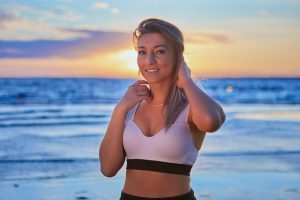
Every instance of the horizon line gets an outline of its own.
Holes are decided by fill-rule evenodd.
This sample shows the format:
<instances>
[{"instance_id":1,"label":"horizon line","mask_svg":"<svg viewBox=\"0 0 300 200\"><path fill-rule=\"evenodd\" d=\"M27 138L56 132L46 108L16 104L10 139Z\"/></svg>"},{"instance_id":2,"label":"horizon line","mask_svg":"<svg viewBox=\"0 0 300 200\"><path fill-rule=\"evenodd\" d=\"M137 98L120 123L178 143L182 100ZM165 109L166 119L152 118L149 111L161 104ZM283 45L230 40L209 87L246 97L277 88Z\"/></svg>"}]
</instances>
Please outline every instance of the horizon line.
<instances>
[{"instance_id":1,"label":"horizon line","mask_svg":"<svg viewBox=\"0 0 300 200\"><path fill-rule=\"evenodd\" d=\"M0 75L0 79L129 79L127 80L136 79L141 79L143 78L125 77L115 77L95 76L50 76L26 76L6 77L1 77ZM212 76L208 77L192 77L192 79L258 79L256 78L265 79L300 79L300 76L217 76L215 77Z\"/></svg>"}]
</instances>

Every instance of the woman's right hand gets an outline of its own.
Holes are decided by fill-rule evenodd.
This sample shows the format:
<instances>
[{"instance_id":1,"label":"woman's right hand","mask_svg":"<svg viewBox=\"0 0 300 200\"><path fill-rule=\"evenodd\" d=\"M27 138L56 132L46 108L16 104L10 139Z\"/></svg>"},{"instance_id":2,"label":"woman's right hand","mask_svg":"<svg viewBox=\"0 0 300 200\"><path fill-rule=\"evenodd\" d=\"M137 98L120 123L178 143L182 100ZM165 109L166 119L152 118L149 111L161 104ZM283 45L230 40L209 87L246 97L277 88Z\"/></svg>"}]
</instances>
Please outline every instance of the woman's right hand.
<instances>
[{"instance_id":1,"label":"woman's right hand","mask_svg":"<svg viewBox=\"0 0 300 200\"><path fill-rule=\"evenodd\" d=\"M150 102L152 99L150 89L145 85L149 83L144 80L138 80L128 88L126 92L118 104L119 108L120 106L123 108L127 111L143 100Z\"/></svg>"}]
</instances>

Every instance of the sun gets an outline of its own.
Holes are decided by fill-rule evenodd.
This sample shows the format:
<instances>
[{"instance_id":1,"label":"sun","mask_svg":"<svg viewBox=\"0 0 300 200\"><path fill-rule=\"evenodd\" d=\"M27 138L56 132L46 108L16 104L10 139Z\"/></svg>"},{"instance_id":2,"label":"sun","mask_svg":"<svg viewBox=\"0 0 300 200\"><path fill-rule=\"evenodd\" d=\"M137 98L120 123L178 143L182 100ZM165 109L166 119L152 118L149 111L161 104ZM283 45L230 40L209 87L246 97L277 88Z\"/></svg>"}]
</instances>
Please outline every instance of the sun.
<instances>
[{"instance_id":1,"label":"sun","mask_svg":"<svg viewBox=\"0 0 300 200\"><path fill-rule=\"evenodd\" d=\"M138 78L138 71L137 58L137 54L134 50L128 49L122 49L122 50L110 52L106 54L97 55L97 56L89 58L89 63L92 63L89 65L93 65L96 66L97 70L96 70L98 74L105 74L105 76L109 76L111 75L114 77L118 77L118 76L122 77L133 78Z\"/></svg>"},{"instance_id":2,"label":"sun","mask_svg":"<svg viewBox=\"0 0 300 200\"><path fill-rule=\"evenodd\" d=\"M122 63L122 67L123 67L130 70L135 71L139 70L138 69L137 60L136 62L137 56L137 52L133 50L122 50L124 51L120 51L119 56L119 58Z\"/></svg>"}]
</instances>

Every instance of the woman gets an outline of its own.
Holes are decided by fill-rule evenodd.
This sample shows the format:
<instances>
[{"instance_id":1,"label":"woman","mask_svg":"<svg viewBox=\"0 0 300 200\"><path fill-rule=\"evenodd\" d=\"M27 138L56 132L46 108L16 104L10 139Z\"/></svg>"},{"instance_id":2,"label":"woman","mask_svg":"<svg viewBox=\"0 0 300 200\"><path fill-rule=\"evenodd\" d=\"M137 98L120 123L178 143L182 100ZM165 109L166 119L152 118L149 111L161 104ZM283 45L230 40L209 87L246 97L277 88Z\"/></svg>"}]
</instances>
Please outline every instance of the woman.
<instances>
[{"instance_id":1,"label":"woman","mask_svg":"<svg viewBox=\"0 0 300 200\"><path fill-rule=\"evenodd\" d=\"M141 22L133 34L134 44L138 53L137 60L140 72L145 80L139 80L129 87L126 93L115 107L106 133L101 144L99 152L102 173L108 177L112 177L119 171L127 156L127 165L126 178L120 200L135 199L152 199L187 200L196 199L190 185L190 171L195 161L205 136L206 132L213 132L220 128L225 120L225 115L220 105L198 88L191 78L190 70L184 60L183 55L184 47L182 33L177 27L163 20L151 18Z\"/></svg>"}]
</instances>

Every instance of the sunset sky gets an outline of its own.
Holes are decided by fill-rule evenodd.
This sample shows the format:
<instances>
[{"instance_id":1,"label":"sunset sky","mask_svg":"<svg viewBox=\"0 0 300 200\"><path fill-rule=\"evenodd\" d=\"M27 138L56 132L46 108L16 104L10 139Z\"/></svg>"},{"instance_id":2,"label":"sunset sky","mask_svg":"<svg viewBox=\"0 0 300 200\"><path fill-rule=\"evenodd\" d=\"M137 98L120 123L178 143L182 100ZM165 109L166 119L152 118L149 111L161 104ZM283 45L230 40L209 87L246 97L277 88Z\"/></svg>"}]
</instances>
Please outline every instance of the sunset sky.
<instances>
[{"instance_id":1,"label":"sunset sky","mask_svg":"<svg viewBox=\"0 0 300 200\"><path fill-rule=\"evenodd\" d=\"M0 0L0 77L114 77L127 78L138 77L136 59L136 53L133 48L131 33L141 20L151 17L161 18L176 24L184 33L186 46L185 57L194 77L300 77L300 0L157 0L146 1L136 0L110 0L104 1L82 0L38 0L26 1Z\"/></svg>"}]
</instances>

